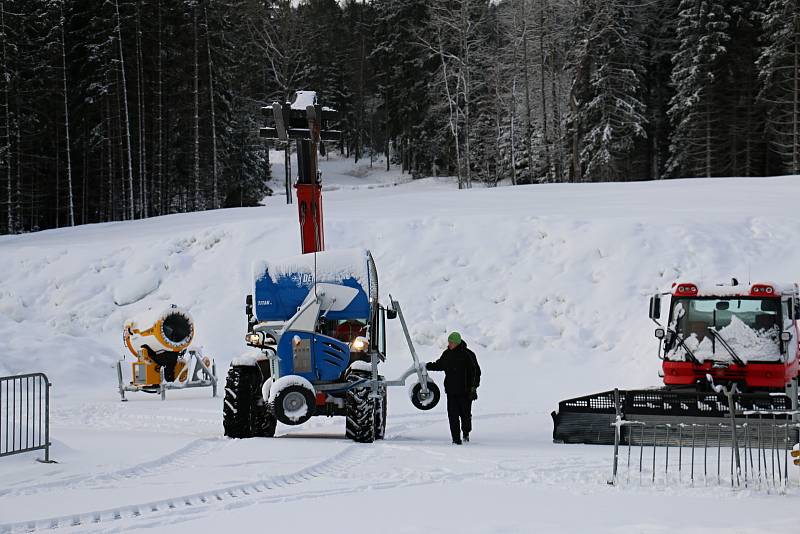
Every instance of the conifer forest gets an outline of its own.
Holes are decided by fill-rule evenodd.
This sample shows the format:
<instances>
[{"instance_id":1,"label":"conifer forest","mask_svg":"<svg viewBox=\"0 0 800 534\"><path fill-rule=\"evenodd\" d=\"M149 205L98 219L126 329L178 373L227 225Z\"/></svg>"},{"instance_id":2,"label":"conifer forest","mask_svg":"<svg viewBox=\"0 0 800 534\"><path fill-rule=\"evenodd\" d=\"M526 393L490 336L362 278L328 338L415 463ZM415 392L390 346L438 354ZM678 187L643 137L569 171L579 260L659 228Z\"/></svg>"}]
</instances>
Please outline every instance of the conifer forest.
<instances>
[{"instance_id":1,"label":"conifer forest","mask_svg":"<svg viewBox=\"0 0 800 534\"><path fill-rule=\"evenodd\" d=\"M0 233L16 233L89 223L136 219L181 212L256 205L265 195L282 190L282 176L271 176L269 150L284 147L258 137L266 117L260 108L289 99L295 90L316 90L321 103L339 111L341 138L326 147L329 153L401 169L412 177L455 176L459 186L652 180L676 178L800 174L800 0L22 0L0 0Z\"/></svg>"}]
</instances>

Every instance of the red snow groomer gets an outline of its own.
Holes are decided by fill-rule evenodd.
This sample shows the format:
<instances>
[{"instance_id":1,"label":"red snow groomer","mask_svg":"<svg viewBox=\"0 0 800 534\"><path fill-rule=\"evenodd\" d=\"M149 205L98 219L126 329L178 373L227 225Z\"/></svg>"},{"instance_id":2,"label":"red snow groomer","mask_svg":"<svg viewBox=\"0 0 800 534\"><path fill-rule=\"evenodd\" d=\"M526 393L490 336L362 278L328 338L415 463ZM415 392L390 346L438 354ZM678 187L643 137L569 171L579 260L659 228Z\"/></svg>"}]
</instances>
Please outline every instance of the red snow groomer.
<instances>
[{"instance_id":1,"label":"red snow groomer","mask_svg":"<svg viewBox=\"0 0 800 534\"><path fill-rule=\"evenodd\" d=\"M689 387L699 389L709 389L709 374L715 383L737 383L739 391L783 391L798 374L798 345L797 308L800 297L797 284L756 283L749 286L704 286L689 282L673 284L670 296L668 323L664 326L660 326L661 294L651 297L650 317L659 325L655 333L660 342L659 355L663 361L662 365L664 384L669 388Z\"/></svg>"},{"instance_id":2,"label":"red snow groomer","mask_svg":"<svg viewBox=\"0 0 800 534\"><path fill-rule=\"evenodd\" d=\"M725 417L731 417L731 405L735 414L751 411L776 412L796 411L798 407L797 381L799 372L800 334L797 323L800 318L800 291L797 284L758 283L742 286L734 278L730 284L705 286L691 282L675 282L670 292L657 294L650 298L650 317L657 325L655 336L659 341L658 355L662 362L663 388L608 391L561 401L558 412L551 413L554 423L553 439L557 442L575 443L614 444L615 431L611 424L618 415L623 419L648 424L679 426L717 424ZM666 323L661 323L662 299L668 296ZM734 401L725 398L718 385L736 392ZM785 423L781 417L776 424Z\"/></svg>"}]
</instances>

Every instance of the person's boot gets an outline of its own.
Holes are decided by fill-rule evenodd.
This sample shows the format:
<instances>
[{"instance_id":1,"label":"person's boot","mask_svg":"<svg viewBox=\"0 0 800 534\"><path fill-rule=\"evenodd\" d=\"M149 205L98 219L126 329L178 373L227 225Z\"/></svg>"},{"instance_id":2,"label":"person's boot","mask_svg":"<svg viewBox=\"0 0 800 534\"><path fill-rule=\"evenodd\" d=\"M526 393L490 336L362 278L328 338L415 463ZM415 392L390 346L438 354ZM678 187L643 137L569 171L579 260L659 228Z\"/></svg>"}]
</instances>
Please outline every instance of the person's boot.
<instances>
[{"instance_id":1,"label":"person's boot","mask_svg":"<svg viewBox=\"0 0 800 534\"><path fill-rule=\"evenodd\" d=\"M469 432L465 432L463 435L463 441L468 443L470 440Z\"/></svg>"},{"instance_id":2,"label":"person's boot","mask_svg":"<svg viewBox=\"0 0 800 534\"><path fill-rule=\"evenodd\" d=\"M452 443L458 445L462 445L462 440L458 439L454 439Z\"/></svg>"}]
</instances>

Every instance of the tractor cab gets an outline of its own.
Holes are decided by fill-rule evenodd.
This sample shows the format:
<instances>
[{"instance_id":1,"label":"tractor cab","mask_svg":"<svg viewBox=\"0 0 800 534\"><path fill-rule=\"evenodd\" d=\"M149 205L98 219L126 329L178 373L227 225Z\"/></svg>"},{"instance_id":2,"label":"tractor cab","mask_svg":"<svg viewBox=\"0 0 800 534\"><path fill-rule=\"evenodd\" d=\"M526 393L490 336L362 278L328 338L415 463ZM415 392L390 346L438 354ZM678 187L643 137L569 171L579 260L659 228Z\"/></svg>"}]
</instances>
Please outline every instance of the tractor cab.
<instances>
[{"instance_id":1,"label":"tractor cab","mask_svg":"<svg viewBox=\"0 0 800 534\"><path fill-rule=\"evenodd\" d=\"M385 322L387 310L378 303L376 269L371 254L364 250L346 250L303 255L276 263L263 263L257 266L254 273L254 293L247 306L249 330L247 340L249 345L261 348L274 347L268 374L273 380L290 375L300 376L312 382L333 382L341 380L354 362L384 361L386 357Z\"/></svg>"},{"instance_id":2,"label":"tractor cab","mask_svg":"<svg viewBox=\"0 0 800 534\"><path fill-rule=\"evenodd\" d=\"M745 388L782 389L797 373L797 328L794 321L799 300L797 285L780 286L770 283L760 283L749 286L732 285L703 287L693 283L675 283L670 294L667 326L656 329L656 337L662 341L659 355L663 361L664 383L669 386L690 386L708 383L708 374L717 382L736 382ZM657 322L660 317L660 294L651 299L651 318Z\"/></svg>"}]
</instances>

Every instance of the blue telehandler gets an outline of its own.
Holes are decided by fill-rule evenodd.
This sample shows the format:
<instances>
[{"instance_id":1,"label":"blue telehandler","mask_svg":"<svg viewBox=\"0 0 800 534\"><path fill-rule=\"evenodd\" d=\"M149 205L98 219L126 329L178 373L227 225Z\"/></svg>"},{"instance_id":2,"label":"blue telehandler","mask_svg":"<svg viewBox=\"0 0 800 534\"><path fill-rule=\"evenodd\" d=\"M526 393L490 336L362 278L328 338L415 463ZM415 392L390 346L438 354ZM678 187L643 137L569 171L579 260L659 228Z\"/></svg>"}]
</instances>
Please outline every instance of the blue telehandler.
<instances>
[{"instance_id":1,"label":"blue telehandler","mask_svg":"<svg viewBox=\"0 0 800 534\"><path fill-rule=\"evenodd\" d=\"M317 106L315 94L297 93L293 102L272 105L276 127L262 129L262 135L287 141L296 138L298 145L298 205L303 255L283 260L257 263L253 270L253 290L246 300L248 331L245 337L247 345L260 349L256 356L248 355L233 360L227 376L223 412L224 434L232 438L273 437L278 422L288 425L301 425L314 416L345 416L346 437L357 442L370 443L385 436L387 411L387 387L404 386L411 376L417 377L409 389L412 403L420 410L430 410L440 399L440 389L429 378L416 353L399 303L390 297L386 307L379 300L377 270L372 255L366 250L324 251L320 174L317 169L316 153L321 140L333 136L326 123L334 117L334 111ZM379 367L387 359L385 320L399 318L412 358L412 365L396 380L386 380Z\"/></svg>"}]
</instances>

